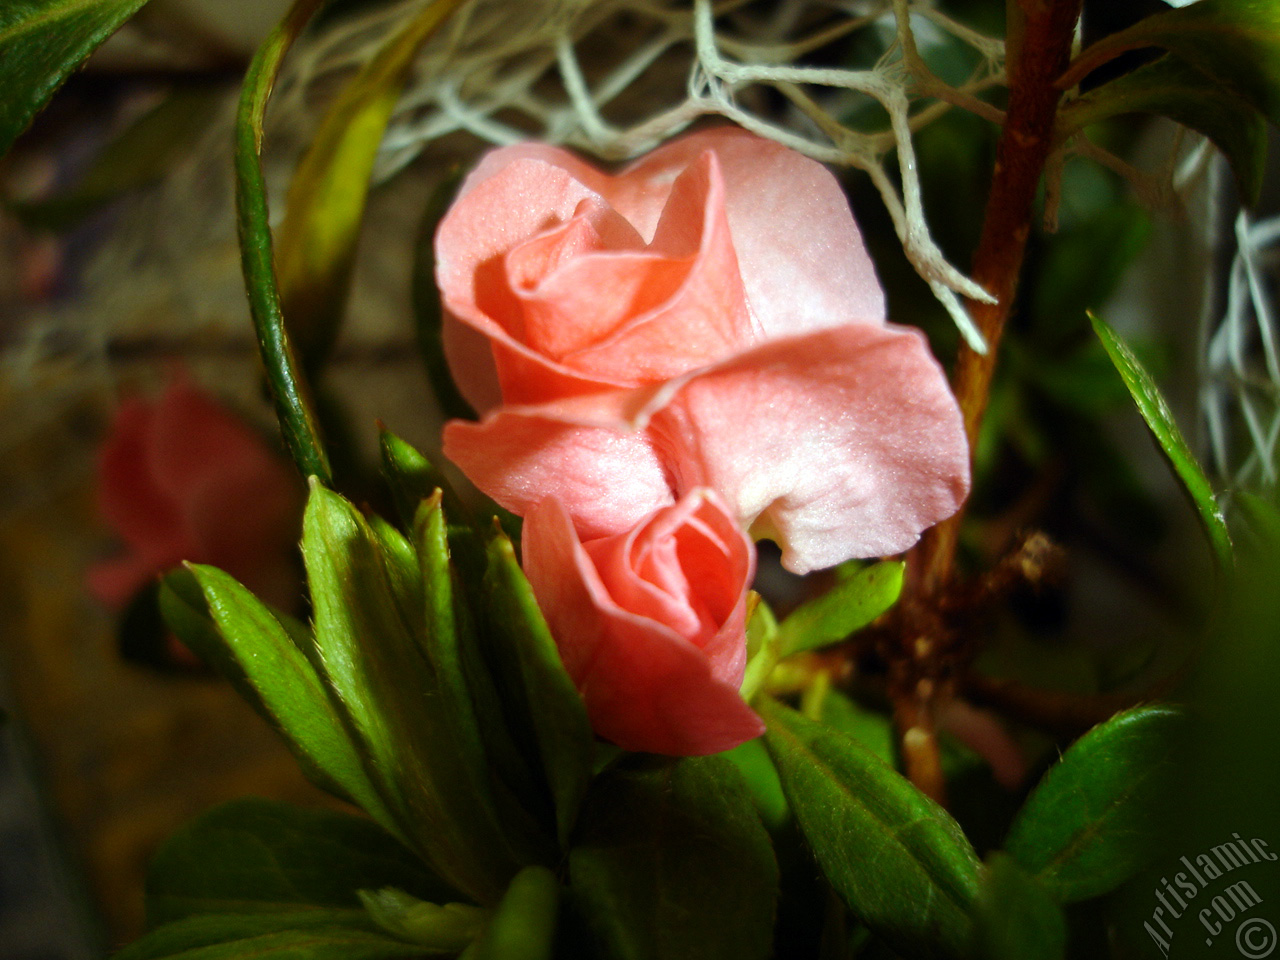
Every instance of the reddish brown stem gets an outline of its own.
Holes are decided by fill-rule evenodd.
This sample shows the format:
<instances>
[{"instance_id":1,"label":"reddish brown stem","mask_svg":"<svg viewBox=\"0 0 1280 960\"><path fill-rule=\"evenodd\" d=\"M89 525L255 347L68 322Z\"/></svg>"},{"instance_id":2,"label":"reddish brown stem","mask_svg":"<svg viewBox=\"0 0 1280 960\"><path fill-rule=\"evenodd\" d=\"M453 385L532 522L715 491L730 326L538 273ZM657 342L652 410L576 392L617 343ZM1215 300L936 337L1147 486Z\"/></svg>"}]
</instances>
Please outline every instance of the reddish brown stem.
<instances>
[{"instance_id":1,"label":"reddish brown stem","mask_svg":"<svg viewBox=\"0 0 1280 960\"><path fill-rule=\"evenodd\" d=\"M997 155L980 241L973 263L973 279L997 299L993 304L970 302L968 307L989 348L984 355L963 344L957 359L954 384L971 451L975 450L1002 335L1013 302L1033 217L1036 192L1052 146L1054 121L1062 92L1054 84L1068 65L1075 24L1080 14L1081 0L1012 0L1008 5L1010 22L1009 103ZM945 586L953 574L957 533L961 518L959 514L935 528L919 547L915 561L917 584L924 594L933 594Z\"/></svg>"},{"instance_id":2,"label":"reddish brown stem","mask_svg":"<svg viewBox=\"0 0 1280 960\"><path fill-rule=\"evenodd\" d=\"M983 355L964 345L959 352L953 385L964 420L970 451L975 450L1002 334L1011 309L1031 227L1037 189L1051 151L1056 112L1062 94L1054 83L1067 67L1082 0L1007 0L1009 101L972 273L974 280L997 299L993 304L970 302L969 309L989 348ZM939 689L934 680L946 671L940 660L954 644L943 615L953 577L960 513L929 532L910 556L908 594L898 608L899 640L895 712L907 774L923 791L941 800L945 791L933 714Z\"/></svg>"}]
</instances>

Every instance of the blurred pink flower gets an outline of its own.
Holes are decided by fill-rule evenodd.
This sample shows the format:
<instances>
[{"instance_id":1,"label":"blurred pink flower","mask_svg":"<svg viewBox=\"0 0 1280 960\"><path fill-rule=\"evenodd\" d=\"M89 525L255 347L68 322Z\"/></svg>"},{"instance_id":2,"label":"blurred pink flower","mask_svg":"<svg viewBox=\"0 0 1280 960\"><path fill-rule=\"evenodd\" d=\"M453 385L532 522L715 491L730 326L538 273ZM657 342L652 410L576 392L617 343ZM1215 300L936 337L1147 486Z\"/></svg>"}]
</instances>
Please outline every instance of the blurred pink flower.
<instances>
[{"instance_id":1,"label":"blurred pink flower","mask_svg":"<svg viewBox=\"0 0 1280 960\"><path fill-rule=\"evenodd\" d=\"M529 511L523 530L524 569L559 647L567 671L581 693L596 733L626 749L674 755L699 755L723 751L761 734L765 726L739 695L746 660L746 598L754 567L754 547L713 492L698 488L673 505L660 507L629 531L581 543L564 505L552 498Z\"/></svg>"},{"instance_id":2,"label":"blurred pink flower","mask_svg":"<svg viewBox=\"0 0 1280 960\"><path fill-rule=\"evenodd\" d=\"M742 525L781 544L784 565L799 573L856 557L897 553L913 544L922 530L955 512L969 489L968 455L960 416L943 374L918 331L885 324L883 296L843 192L827 169L793 151L734 128L719 128L674 140L611 177L554 146L528 144L491 151L470 175L436 235L437 275L446 311L445 344L458 386L483 416L481 423L451 421L445 429L445 452L483 490L520 515L547 497L559 498L585 540L620 533L697 486L716 489Z\"/></svg>"},{"instance_id":3,"label":"blurred pink flower","mask_svg":"<svg viewBox=\"0 0 1280 960\"><path fill-rule=\"evenodd\" d=\"M287 607L296 605L299 587L295 550L300 531L302 488L290 466L268 447L262 436L213 398L177 375L156 403L133 397L123 400L96 458L99 514L126 546L123 554L95 565L86 577L91 593L107 605L122 606L145 584L183 561L212 564L227 571L268 602Z\"/></svg>"}]
</instances>

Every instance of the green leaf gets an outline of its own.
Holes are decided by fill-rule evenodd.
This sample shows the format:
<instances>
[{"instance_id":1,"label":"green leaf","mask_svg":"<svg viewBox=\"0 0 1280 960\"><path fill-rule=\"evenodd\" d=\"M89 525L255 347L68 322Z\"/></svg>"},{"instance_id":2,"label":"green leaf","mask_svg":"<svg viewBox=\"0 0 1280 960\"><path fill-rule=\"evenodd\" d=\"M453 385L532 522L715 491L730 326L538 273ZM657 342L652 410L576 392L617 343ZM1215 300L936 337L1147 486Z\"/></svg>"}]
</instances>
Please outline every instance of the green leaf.
<instances>
[{"instance_id":1,"label":"green leaf","mask_svg":"<svg viewBox=\"0 0 1280 960\"><path fill-rule=\"evenodd\" d=\"M406 848L371 820L334 811L303 808L275 801L247 797L221 805L178 830L161 847L150 864L147 879L147 926L152 927L200 914L296 913L327 908L361 909L357 888L395 886L427 899L444 900L457 898L453 891L430 873Z\"/></svg>"},{"instance_id":2,"label":"green leaf","mask_svg":"<svg viewBox=\"0 0 1280 960\"><path fill-rule=\"evenodd\" d=\"M7 0L0 8L0 120L0 156L4 155L56 91L90 54L144 5L147 0Z\"/></svg>"},{"instance_id":3,"label":"green leaf","mask_svg":"<svg viewBox=\"0 0 1280 960\"><path fill-rule=\"evenodd\" d=\"M439 679L419 640L426 627L426 609L411 609L413 598L423 599L423 584L409 585L395 569L402 562L388 555L376 530L349 502L314 481L304 517L302 549L313 599L316 641L330 681L362 740L379 787L414 846L445 879L480 903L494 903L519 864L532 854L505 831L489 791L477 789L484 773L474 769L476 758L453 741L448 699L441 696Z\"/></svg>"},{"instance_id":4,"label":"green leaf","mask_svg":"<svg viewBox=\"0 0 1280 960\"><path fill-rule=\"evenodd\" d=\"M219 668L259 712L280 731L308 774L321 786L357 803L389 830L401 836L395 820L364 770L359 751L317 670L279 616L225 572L209 566L189 565L188 572L176 572L165 579L161 592L161 607L166 619L184 642L207 662Z\"/></svg>"},{"instance_id":5,"label":"green leaf","mask_svg":"<svg viewBox=\"0 0 1280 960\"><path fill-rule=\"evenodd\" d=\"M892 767L895 761L895 740L891 720L885 715L868 709L836 690L828 690L823 696L821 708L821 721L833 729L849 735L886 764Z\"/></svg>"},{"instance_id":6,"label":"green leaf","mask_svg":"<svg viewBox=\"0 0 1280 960\"><path fill-rule=\"evenodd\" d=\"M895 603L901 591L905 564L899 561L883 561L860 571L851 577L839 582L825 594L802 605L784 620L778 629L778 642L782 658L844 640L851 634L871 623Z\"/></svg>"},{"instance_id":7,"label":"green leaf","mask_svg":"<svg viewBox=\"0 0 1280 960\"><path fill-rule=\"evenodd\" d=\"M255 331L285 444L303 476L319 478L323 483L332 483L331 470L319 429L313 400L285 327L276 275L265 183L261 163L263 125L267 104L286 52L324 0L295 0L284 18L269 34L256 53L246 75L236 119L235 163L237 220L243 272Z\"/></svg>"},{"instance_id":8,"label":"green leaf","mask_svg":"<svg viewBox=\"0 0 1280 960\"><path fill-rule=\"evenodd\" d=\"M1171 758L1181 718L1178 711L1164 706L1147 706L1124 712L1083 735L1045 775L1013 822L1006 845L1007 851L1061 902L1071 902L1105 894L1133 875L1146 861L1157 833L1156 802L1169 790L1175 770Z\"/></svg>"},{"instance_id":9,"label":"green leaf","mask_svg":"<svg viewBox=\"0 0 1280 960\"><path fill-rule=\"evenodd\" d=\"M781 651L777 621L768 603L753 592L750 596L755 606L749 606L749 617L747 625L747 642L748 660L740 690L743 699L750 703L765 684L780 658Z\"/></svg>"},{"instance_id":10,"label":"green leaf","mask_svg":"<svg viewBox=\"0 0 1280 960\"><path fill-rule=\"evenodd\" d=\"M69 187L35 202L14 203L9 206L27 227L64 231L123 194L158 181L191 152L225 100L222 89L177 89L154 108L128 126L99 152L81 178Z\"/></svg>"},{"instance_id":11,"label":"green leaf","mask_svg":"<svg viewBox=\"0 0 1280 960\"><path fill-rule=\"evenodd\" d=\"M342 90L324 116L291 181L275 252L282 309L292 335L297 339L307 369L316 370L333 344L345 304L372 171L382 137L420 47L458 6L461 0L431 0L386 40Z\"/></svg>"},{"instance_id":12,"label":"green leaf","mask_svg":"<svg viewBox=\"0 0 1280 960\"><path fill-rule=\"evenodd\" d=\"M577 907L610 960L752 960L770 955L778 876L772 845L731 762L719 756L672 759L635 759L604 774L592 785L569 858L569 887Z\"/></svg>"},{"instance_id":13,"label":"green leaf","mask_svg":"<svg viewBox=\"0 0 1280 960\"><path fill-rule=\"evenodd\" d=\"M1059 82L1059 87L1071 87L1095 68L1126 50L1154 46L1165 48L1224 88L1245 100L1275 123L1280 123L1280 6L1272 0L1203 0L1149 17L1126 29L1110 35L1083 51Z\"/></svg>"},{"instance_id":14,"label":"green leaf","mask_svg":"<svg viewBox=\"0 0 1280 960\"><path fill-rule=\"evenodd\" d=\"M853 738L807 719L767 698L759 707L768 727L766 742L778 770L789 805L829 882L857 917L896 950L908 957L961 956L971 937L970 910L978 888L978 859L959 826L944 810Z\"/></svg>"},{"instance_id":15,"label":"green leaf","mask_svg":"<svg viewBox=\"0 0 1280 960\"><path fill-rule=\"evenodd\" d=\"M515 876L491 918L483 934L468 954L468 960L552 960L560 893L560 886L554 874L546 868L534 866L526 868Z\"/></svg>"},{"instance_id":16,"label":"green leaf","mask_svg":"<svg viewBox=\"0 0 1280 960\"><path fill-rule=\"evenodd\" d=\"M461 532L450 533L442 503L442 494L437 490L434 495L420 502L413 526L414 542L421 569L426 620L421 638L422 647L434 670L440 712L460 755L464 758L464 770L478 793L493 791L497 817L510 829L533 835L541 833L530 813L549 809L545 787L535 785L531 766L520 756L510 733L502 724L502 705L487 666L453 566L450 544L463 536ZM545 856L554 855L548 844Z\"/></svg>"},{"instance_id":17,"label":"green leaf","mask_svg":"<svg viewBox=\"0 0 1280 960\"><path fill-rule=\"evenodd\" d=\"M397 512L406 528L412 527L421 501L432 496L437 490L441 491L448 518L453 523L466 522L469 512L458 498L442 472L409 443L384 428L380 428L379 440L383 475L390 488Z\"/></svg>"},{"instance_id":18,"label":"green leaf","mask_svg":"<svg viewBox=\"0 0 1280 960\"><path fill-rule=\"evenodd\" d=\"M1102 319L1090 313L1090 318L1096 333L1124 381L1142 416L1192 501L1216 555L1220 568L1229 569L1232 565L1232 547L1228 529L1210 484L1185 440L1153 379L1131 350Z\"/></svg>"},{"instance_id":19,"label":"green leaf","mask_svg":"<svg viewBox=\"0 0 1280 960\"><path fill-rule=\"evenodd\" d=\"M1168 55L1094 89L1065 107L1059 115L1059 127L1065 135L1116 115L1131 113L1147 113L1165 116L1208 137L1229 160L1242 196L1250 206L1257 202L1266 168L1267 124L1261 115L1230 89L1214 82L1198 70L1175 57Z\"/></svg>"},{"instance_id":20,"label":"green leaf","mask_svg":"<svg viewBox=\"0 0 1280 960\"><path fill-rule=\"evenodd\" d=\"M322 909L293 913L218 914L194 916L159 927L114 955L115 960L262 960L389 960L420 956L423 948L390 937L376 928L363 911Z\"/></svg>"},{"instance_id":21,"label":"green leaf","mask_svg":"<svg viewBox=\"0 0 1280 960\"><path fill-rule=\"evenodd\" d=\"M562 843L567 839L590 781L594 752L594 736L582 699L565 670L553 638L517 560L512 543L504 534L497 534L488 546L488 568L484 584L498 677L514 695L509 703L509 721L517 731L525 728L533 733L541 766L555 803L557 831Z\"/></svg>"},{"instance_id":22,"label":"green leaf","mask_svg":"<svg viewBox=\"0 0 1280 960\"><path fill-rule=\"evenodd\" d=\"M445 173L429 198L422 217L415 246L412 282L412 301L417 337L428 379L444 416L448 418L476 419L476 412L458 389L452 375L443 347L443 312L440 295L435 279L434 234L453 199L462 177L461 167Z\"/></svg>"},{"instance_id":23,"label":"green leaf","mask_svg":"<svg viewBox=\"0 0 1280 960\"><path fill-rule=\"evenodd\" d=\"M777 772L762 740L757 738L743 743L721 755L734 764L747 788L757 812L765 826L772 831L779 829L789 821L790 814Z\"/></svg>"},{"instance_id":24,"label":"green leaf","mask_svg":"<svg viewBox=\"0 0 1280 960\"><path fill-rule=\"evenodd\" d=\"M482 931L489 911L466 904L451 902L442 905L424 901L396 888L388 887L376 891L359 889L358 895L366 910L378 926L400 939L419 945L425 952L457 954L470 945Z\"/></svg>"},{"instance_id":25,"label":"green leaf","mask_svg":"<svg viewBox=\"0 0 1280 960\"><path fill-rule=\"evenodd\" d=\"M976 904L974 960L1062 960L1066 945L1066 925L1061 909L1038 883L1026 874L1009 855L997 852L988 859Z\"/></svg>"}]
</instances>

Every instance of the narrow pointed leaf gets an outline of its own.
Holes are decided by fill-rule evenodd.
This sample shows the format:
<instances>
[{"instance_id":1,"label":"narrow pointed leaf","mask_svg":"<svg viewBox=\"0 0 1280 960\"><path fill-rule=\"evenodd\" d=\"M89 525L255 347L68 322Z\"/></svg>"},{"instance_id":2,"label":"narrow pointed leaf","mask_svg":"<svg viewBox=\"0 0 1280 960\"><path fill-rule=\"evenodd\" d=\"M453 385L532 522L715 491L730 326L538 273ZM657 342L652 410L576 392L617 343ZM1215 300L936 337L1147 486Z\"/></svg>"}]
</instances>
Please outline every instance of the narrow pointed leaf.
<instances>
[{"instance_id":1,"label":"narrow pointed leaf","mask_svg":"<svg viewBox=\"0 0 1280 960\"><path fill-rule=\"evenodd\" d=\"M722 756L635 761L607 772L595 782L585 804L569 861L569 886L573 899L608 960L759 960L770 955L778 880L774 850L732 762Z\"/></svg>"},{"instance_id":2,"label":"narrow pointed leaf","mask_svg":"<svg viewBox=\"0 0 1280 960\"><path fill-rule=\"evenodd\" d=\"M825 594L804 604L787 617L778 628L778 642L782 658L838 642L871 623L895 603L902 589L904 564L898 561L884 561L859 571L850 578L839 582Z\"/></svg>"},{"instance_id":3,"label":"narrow pointed leaf","mask_svg":"<svg viewBox=\"0 0 1280 960\"><path fill-rule=\"evenodd\" d=\"M354 815L247 797L224 804L208 812L170 836L151 861L147 879L147 915L150 928L198 914L288 913L326 908L361 909L358 888L392 886L432 900L456 899L456 894L422 865L405 847L372 821Z\"/></svg>"},{"instance_id":4,"label":"narrow pointed leaf","mask_svg":"<svg viewBox=\"0 0 1280 960\"><path fill-rule=\"evenodd\" d=\"M853 738L809 720L769 699L759 706L768 727L766 743L778 769L788 803L826 878L857 917L905 957L957 957L963 954L971 938L971 908L978 889L978 859L957 823L939 806Z\"/></svg>"},{"instance_id":5,"label":"narrow pointed leaf","mask_svg":"<svg viewBox=\"0 0 1280 960\"><path fill-rule=\"evenodd\" d=\"M997 852L990 857L983 872L982 886L976 901L974 959L979 960L1061 960L1066 951L1066 925L1062 910L1039 884L1022 870L1007 854Z\"/></svg>"},{"instance_id":6,"label":"narrow pointed leaf","mask_svg":"<svg viewBox=\"0 0 1280 960\"><path fill-rule=\"evenodd\" d=\"M506 677L506 686L518 697L511 705L517 728L523 723L532 732L543 772L555 803L557 830L561 841L566 840L590 780L594 751L594 737L583 701L564 668L554 640L518 562L511 541L504 535L497 535L488 547L488 571L483 582L489 610L487 622L500 675Z\"/></svg>"},{"instance_id":7,"label":"narrow pointed leaf","mask_svg":"<svg viewBox=\"0 0 1280 960\"><path fill-rule=\"evenodd\" d=\"M4 155L56 91L96 48L145 5L146 0L7 0L0 8L0 112L0 156Z\"/></svg>"},{"instance_id":8,"label":"narrow pointed leaf","mask_svg":"<svg viewBox=\"0 0 1280 960\"><path fill-rule=\"evenodd\" d=\"M247 72L236 118L235 164L237 220L243 272L255 330L285 444L303 477L315 476L327 484L332 480L329 462L320 433L312 397L286 331L274 265L273 245L261 155L264 117L271 91L290 46L325 0L295 0L284 18L270 33L259 48Z\"/></svg>"},{"instance_id":9,"label":"narrow pointed leaf","mask_svg":"<svg viewBox=\"0 0 1280 960\"><path fill-rule=\"evenodd\" d=\"M1221 567L1228 570L1232 564L1232 549L1229 531L1211 486L1175 421L1154 380L1130 349L1104 320L1090 314L1094 329L1132 396L1139 411L1182 484L1198 514Z\"/></svg>"},{"instance_id":10,"label":"narrow pointed leaf","mask_svg":"<svg viewBox=\"0 0 1280 960\"><path fill-rule=\"evenodd\" d=\"M303 525L303 552L314 604L316 641L329 678L367 749L376 783L416 847L445 879L480 903L494 902L527 852L515 848L497 818L491 796L475 789L481 778L469 766L476 759L454 742L438 678L418 639L425 628L425 609L412 610L413 597L422 598L422 584L410 585L398 569L400 561L385 551L379 536L395 532L385 525L376 531L350 503L313 481Z\"/></svg>"},{"instance_id":11,"label":"narrow pointed leaf","mask_svg":"<svg viewBox=\"0 0 1280 960\"><path fill-rule=\"evenodd\" d=\"M1275 123L1280 123L1280 5L1271 0L1198 0L1198 2L1145 18L1128 29L1114 33L1083 51L1060 82L1063 87L1075 84L1097 66L1127 50L1155 46L1167 49L1226 89L1245 100Z\"/></svg>"},{"instance_id":12,"label":"narrow pointed leaf","mask_svg":"<svg viewBox=\"0 0 1280 960\"><path fill-rule=\"evenodd\" d=\"M468 960L552 960L560 897L560 886L554 874L544 867L531 866L526 868L514 877Z\"/></svg>"},{"instance_id":13,"label":"narrow pointed leaf","mask_svg":"<svg viewBox=\"0 0 1280 960\"><path fill-rule=\"evenodd\" d=\"M391 960L421 956L422 947L393 938L379 930L362 911L318 909L292 913L219 914L194 916L159 927L114 955L114 960L294 960Z\"/></svg>"},{"instance_id":14,"label":"narrow pointed leaf","mask_svg":"<svg viewBox=\"0 0 1280 960\"><path fill-rule=\"evenodd\" d=\"M468 512L441 471L409 443L382 427L379 438L382 472L391 491L397 512L406 529L413 525L421 502L440 490L449 523L465 523L469 517Z\"/></svg>"},{"instance_id":15,"label":"narrow pointed leaf","mask_svg":"<svg viewBox=\"0 0 1280 960\"><path fill-rule=\"evenodd\" d=\"M1155 62L1143 66L1095 89L1067 105L1059 115L1059 126L1064 135L1113 116L1129 113L1151 113L1165 116L1208 137L1223 153L1230 163L1242 195L1249 204L1256 203L1264 177L1267 143L1267 123L1259 113L1229 89L1215 83L1199 71L1174 56L1166 56Z\"/></svg>"},{"instance_id":16,"label":"narrow pointed leaf","mask_svg":"<svg viewBox=\"0 0 1280 960\"><path fill-rule=\"evenodd\" d=\"M358 804L388 829L396 830L396 822L365 772L360 752L314 665L286 628L281 619L229 575L214 567L191 565L189 578L180 574L167 577L161 596L162 609L185 643L208 662L220 668L259 711L280 731L305 769L321 785Z\"/></svg>"},{"instance_id":17,"label":"narrow pointed leaf","mask_svg":"<svg viewBox=\"0 0 1280 960\"><path fill-rule=\"evenodd\" d=\"M1082 736L1045 775L1015 819L1006 843L1007 852L1062 903L1095 897L1115 888L1139 870L1152 852L1158 829L1157 801L1170 790L1176 770L1173 757L1182 714L1167 706L1147 706L1122 713Z\"/></svg>"},{"instance_id":18,"label":"narrow pointed leaf","mask_svg":"<svg viewBox=\"0 0 1280 960\"><path fill-rule=\"evenodd\" d=\"M316 369L332 345L346 301L356 247L376 155L391 114L406 81L416 53L462 0L430 0L378 49L346 85L326 113L291 182L276 250L282 310L308 369Z\"/></svg>"}]
</instances>

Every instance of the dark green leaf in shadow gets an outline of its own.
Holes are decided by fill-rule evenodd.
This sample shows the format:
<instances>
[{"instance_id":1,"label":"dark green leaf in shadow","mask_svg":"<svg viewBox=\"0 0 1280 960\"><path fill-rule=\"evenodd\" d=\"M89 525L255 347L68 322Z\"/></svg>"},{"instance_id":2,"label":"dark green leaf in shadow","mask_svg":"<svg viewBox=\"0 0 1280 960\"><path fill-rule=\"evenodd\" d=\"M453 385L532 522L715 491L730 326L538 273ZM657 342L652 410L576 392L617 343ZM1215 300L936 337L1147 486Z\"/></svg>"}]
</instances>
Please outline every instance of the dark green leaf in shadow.
<instances>
[{"instance_id":1,"label":"dark green leaf in shadow","mask_svg":"<svg viewBox=\"0 0 1280 960\"><path fill-rule=\"evenodd\" d=\"M289 328L308 370L317 370L334 342L345 305L372 171L382 137L420 47L458 6L460 0L429 0L366 59L359 73L349 80L325 114L291 181L275 249L281 305Z\"/></svg>"},{"instance_id":2,"label":"dark green leaf in shadow","mask_svg":"<svg viewBox=\"0 0 1280 960\"><path fill-rule=\"evenodd\" d=\"M1203 0L1149 17L1131 27L1108 36L1082 52L1058 84L1062 87L1072 86L1099 65L1127 50L1155 46L1167 49L1224 88L1241 97L1275 123L1280 123L1280 5L1271 0Z\"/></svg>"},{"instance_id":3,"label":"dark green leaf in shadow","mask_svg":"<svg viewBox=\"0 0 1280 960\"><path fill-rule=\"evenodd\" d=\"M758 705L768 727L766 742L777 767L789 805L825 876L856 916L896 950L909 957L962 956L971 936L970 909L978 888L978 860L959 826L945 811L855 739L807 719L770 699Z\"/></svg>"},{"instance_id":4,"label":"dark green leaf in shadow","mask_svg":"<svg viewBox=\"0 0 1280 960\"><path fill-rule=\"evenodd\" d=\"M369 915L377 925L399 939L418 945L427 953L458 954L472 944L483 929L489 912L481 908L456 902L441 904L425 901L397 888L386 887L378 890L358 890L358 896Z\"/></svg>"},{"instance_id":5,"label":"dark green leaf in shadow","mask_svg":"<svg viewBox=\"0 0 1280 960\"><path fill-rule=\"evenodd\" d=\"M272 236L261 158L264 119L268 100L286 53L324 0L295 0L284 18L270 33L259 48L246 75L236 119L235 159L237 220L243 272L255 331L286 447L303 477L318 477L323 483L332 483L331 469L320 432L313 400L285 327L275 270Z\"/></svg>"},{"instance_id":6,"label":"dark green leaf in shadow","mask_svg":"<svg viewBox=\"0 0 1280 960\"><path fill-rule=\"evenodd\" d=\"M724 757L734 763L747 788L757 812L765 826L771 831L777 831L789 821L790 814L778 775L762 739L757 738L746 742L724 753Z\"/></svg>"},{"instance_id":7,"label":"dark green leaf in shadow","mask_svg":"<svg viewBox=\"0 0 1280 960\"><path fill-rule=\"evenodd\" d=\"M1267 123L1261 115L1230 89L1215 83L1201 72L1177 57L1166 55L1155 62L1141 67L1093 90L1067 106L1059 115L1060 130L1070 133L1114 116L1131 113L1147 113L1165 116L1208 137L1229 160L1242 196L1249 205L1257 202L1264 176L1267 142Z\"/></svg>"},{"instance_id":8,"label":"dark green leaf in shadow","mask_svg":"<svg viewBox=\"0 0 1280 960\"><path fill-rule=\"evenodd\" d=\"M544 867L531 866L516 875L491 917L482 935L465 954L467 960L552 960L561 890L555 875Z\"/></svg>"},{"instance_id":9,"label":"dark green leaf in shadow","mask_svg":"<svg viewBox=\"0 0 1280 960\"><path fill-rule=\"evenodd\" d=\"M147 876L148 927L156 926L200 914L296 913L327 908L361 909L357 889L393 886L425 899L448 901L458 896L394 838L369 819L329 810L309 809L264 799L244 798L216 807L170 836L152 859Z\"/></svg>"},{"instance_id":10,"label":"dark green leaf in shadow","mask_svg":"<svg viewBox=\"0 0 1280 960\"><path fill-rule=\"evenodd\" d=\"M566 841L591 778L595 739L583 701L565 670L557 648L515 554L511 541L500 532L488 546L488 569L484 581L488 612L486 621L493 640L492 648L499 685L513 695L508 718L514 730L527 729L533 734L541 766L555 803L557 832L562 842Z\"/></svg>"},{"instance_id":11,"label":"dark green leaf in shadow","mask_svg":"<svg viewBox=\"0 0 1280 960\"><path fill-rule=\"evenodd\" d=\"M732 763L722 756L673 759L634 758L599 777L587 797L569 860L569 886L576 908L609 960L753 960L769 956L779 876L772 846Z\"/></svg>"},{"instance_id":12,"label":"dark green leaf in shadow","mask_svg":"<svg viewBox=\"0 0 1280 960\"><path fill-rule=\"evenodd\" d=\"M990 856L983 872L982 885L976 902L973 958L979 960L1062 960L1066 945L1066 925L1061 909L1041 886L1021 869L1009 855L997 852Z\"/></svg>"},{"instance_id":13,"label":"dark green leaf in shadow","mask_svg":"<svg viewBox=\"0 0 1280 960\"><path fill-rule=\"evenodd\" d=\"M1159 817L1154 816L1158 801L1169 791L1175 771L1171 759L1180 727L1181 713L1167 706L1144 706L1122 713L1082 736L1045 775L1014 820L1006 845L1008 853L1062 903L1082 900L1109 892L1139 870L1151 854Z\"/></svg>"},{"instance_id":14,"label":"dark green leaf in shadow","mask_svg":"<svg viewBox=\"0 0 1280 960\"><path fill-rule=\"evenodd\" d=\"M1090 317L1096 333L1124 381L1139 411L1182 484L1198 514L1221 567L1228 570L1232 564L1232 550L1229 532L1215 496L1209 482L1177 425L1155 382L1131 350L1103 320L1091 313Z\"/></svg>"},{"instance_id":15,"label":"dark green leaf in shadow","mask_svg":"<svg viewBox=\"0 0 1280 960\"><path fill-rule=\"evenodd\" d=\"M165 98L161 103L128 126L114 139L105 145L79 180L64 190L34 202L12 204L11 208L27 227L62 230L73 226L121 195L157 182L193 151L225 100L223 90L199 88L185 89L180 88Z\"/></svg>"},{"instance_id":16,"label":"dark green leaf in shadow","mask_svg":"<svg viewBox=\"0 0 1280 960\"><path fill-rule=\"evenodd\" d=\"M778 629L778 643L782 658L838 642L871 623L895 603L902 589L904 565L901 561L883 561L859 571L851 577L838 582L825 594L800 606L781 623Z\"/></svg>"},{"instance_id":17,"label":"dark green leaf in shadow","mask_svg":"<svg viewBox=\"0 0 1280 960\"><path fill-rule=\"evenodd\" d=\"M165 578L160 597L164 617L184 643L223 674L252 705L281 732L309 776L321 786L360 805L383 826L401 836L397 823L366 773L359 751L313 662L285 624L287 618L270 610L232 577L214 567L192 565Z\"/></svg>"},{"instance_id":18,"label":"dark green leaf in shadow","mask_svg":"<svg viewBox=\"0 0 1280 960\"><path fill-rule=\"evenodd\" d=\"M440 295L435 279L434 237L438 224L448 210L461 181L461 169L447 172L429 198L422 217L415 246L412 284L413 308L418 342L429 383L446 418L476 419L476 412L458 390L446 358L443 345L443 313Z\"/></svg>"},{"instance_id":19,"label":"dark green leaf in shadow","mask_svg":"<svg viewBox=\"0 0 1280 960\"><path fill-rule=\"evenodd\" d=\"M157 928L114 955L114 960L294 960L391 960L421 956L423 948L391 937L378 929L362 910L342 910L330 908L291 913L217 914L193 916Z\"/></svg>"},{"instance_id":20,"label":"dark green leaf in shadow","mask_svg":"<svg viewBox=\"0 0 1280 960\"><path fill-rule=\"evenodd\" d=\"M54 93L91 53L144 5L147 0L7 0L0 8L0 101L0 156L4 155Z\"/></svg>"}]
</instances>

